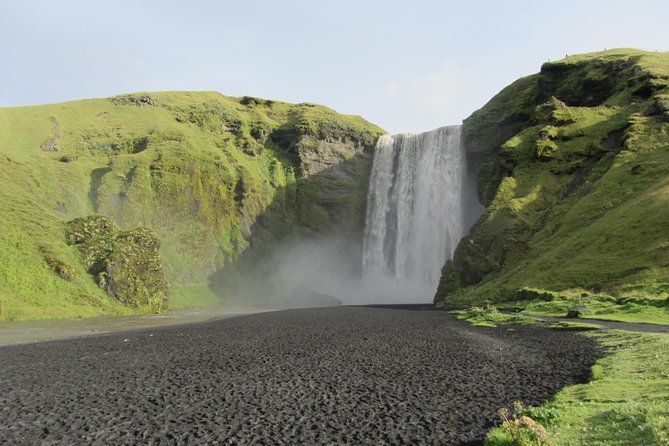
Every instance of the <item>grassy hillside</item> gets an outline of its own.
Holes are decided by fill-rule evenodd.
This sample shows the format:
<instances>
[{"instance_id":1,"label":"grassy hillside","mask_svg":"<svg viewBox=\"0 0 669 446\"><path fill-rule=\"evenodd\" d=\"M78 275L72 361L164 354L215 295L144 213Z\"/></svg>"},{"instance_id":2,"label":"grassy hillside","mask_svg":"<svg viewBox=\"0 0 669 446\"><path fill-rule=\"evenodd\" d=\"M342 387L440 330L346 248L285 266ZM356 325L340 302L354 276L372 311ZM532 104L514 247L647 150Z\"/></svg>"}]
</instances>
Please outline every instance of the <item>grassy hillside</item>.
<instances>
[{"instance_id":1,"label":"grassy hillside","mask_svg":"<svg viewBox=\"0 0 669 446\"><path fill-rule=\"evenodd\" d=\"M314 104L290 104L247 97L234 99L214 92L137 94L41 106L0 108L0 277L0 319L16 319L121 314L132 311L110 298L98 288L82 264L78 250L65 242L65 223L77 217L100 214L111 218L122 230L144 225L158 234L167 274L172 284L171 306L199 305L219 299L210 290L212 277L225 271L234 276L237 260L253 240L257 251L290 234L348 232L353 238L361 231L367 173L375 140L383 131L358 117L341 115ZM57 273L61 267L71 272L67 280Z\"/></svg>"},{"instance_id":2,"label":"grassy hillside","mask_svg":"<svg viewBox=\"0 0 669 446\"><path fill-rule=\"evenodd\" d=\"M518 80L463 122L468 156L479 164L479 197L488 209L458 246L453 260L446 263L435 301L438 305L463 306L476 302L502 302L524 300L561 300L585 304L591 312L639 312L651 307L668 318L669 265L669 53L653 53L636 50L621 49L575 56L544 64L538 74Z\"/></svg>"}]
</instances>

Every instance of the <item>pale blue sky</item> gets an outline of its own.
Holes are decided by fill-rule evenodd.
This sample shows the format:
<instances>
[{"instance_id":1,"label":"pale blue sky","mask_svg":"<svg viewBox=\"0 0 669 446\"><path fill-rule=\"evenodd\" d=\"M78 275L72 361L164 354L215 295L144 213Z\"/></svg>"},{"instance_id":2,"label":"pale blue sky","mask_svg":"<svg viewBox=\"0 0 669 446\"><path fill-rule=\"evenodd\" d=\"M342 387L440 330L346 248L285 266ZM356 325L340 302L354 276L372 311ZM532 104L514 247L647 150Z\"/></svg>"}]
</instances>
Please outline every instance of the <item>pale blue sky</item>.
<instances>
[{"instance_id":1,"label":"pale blue sky","mask_svg":"<svg viewBox=\"0 0 669 446\"><path fill-rule=\"evenodd\" d=\"M317 102L344 113L358 114L392 132L421 131L448 124L457 124L506 85L520 77L538 71L542 62L576 53L623 47L669 51L669 4L666 0L586 1L458 1L297 1L213 1L197 0L181 1L0 0L0 106L25 105L113 95L136 91L182 90L215 90L228 95L250 95L295 102Z\"/></svg>"}]
</instances>

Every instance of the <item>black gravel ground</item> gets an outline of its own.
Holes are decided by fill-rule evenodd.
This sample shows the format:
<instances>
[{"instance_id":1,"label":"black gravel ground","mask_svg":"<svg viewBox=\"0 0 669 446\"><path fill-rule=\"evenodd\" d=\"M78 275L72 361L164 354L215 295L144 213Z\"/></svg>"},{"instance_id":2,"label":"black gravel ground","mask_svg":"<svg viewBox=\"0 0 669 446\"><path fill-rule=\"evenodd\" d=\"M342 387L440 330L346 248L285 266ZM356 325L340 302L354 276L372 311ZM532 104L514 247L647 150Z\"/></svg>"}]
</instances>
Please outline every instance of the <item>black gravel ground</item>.
<instances>
[{"instance_id":1,"label":"black gravel ground","mask_svg":"<svg viewBox=\"0 0 669 446\"><path fill-rule=\"evenodd\" d=\"M0 348L0 444L436 444L451 445L478 444L495 418L498 409L520 399L529 405L543 402L563 386L586 381L590 367L600 354L593 340L573 333L526 326L491 328L473 327L444 313L418 306L386 308L354 307L290 310L176 327Z\"/></svg>"}]
</instances>

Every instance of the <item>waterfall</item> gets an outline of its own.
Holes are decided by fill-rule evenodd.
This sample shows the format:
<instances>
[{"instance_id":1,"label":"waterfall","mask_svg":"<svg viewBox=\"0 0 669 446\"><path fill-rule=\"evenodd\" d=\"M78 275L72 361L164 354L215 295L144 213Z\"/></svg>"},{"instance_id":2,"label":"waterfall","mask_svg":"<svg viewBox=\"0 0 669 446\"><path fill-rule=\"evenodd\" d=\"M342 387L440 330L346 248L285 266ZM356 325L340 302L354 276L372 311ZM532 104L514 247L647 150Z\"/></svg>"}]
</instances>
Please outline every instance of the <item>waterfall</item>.
<instances>
[{"instance_id":1,"label":"waterfall","mask_svg":"<svg viewBox=\"0 0 669 446\"><path fill-rule=\"evenodd\" d=\"M452 255L465 230L463 202L464 156L460 141L461 126L447 126L429 132L413 134L383 135L377 143L370 180L363 245L363 269L365 277L390 277L399 285L420 296L406 296L431 301L439 280L441 267Z\"/></svg>"}]
</instances>

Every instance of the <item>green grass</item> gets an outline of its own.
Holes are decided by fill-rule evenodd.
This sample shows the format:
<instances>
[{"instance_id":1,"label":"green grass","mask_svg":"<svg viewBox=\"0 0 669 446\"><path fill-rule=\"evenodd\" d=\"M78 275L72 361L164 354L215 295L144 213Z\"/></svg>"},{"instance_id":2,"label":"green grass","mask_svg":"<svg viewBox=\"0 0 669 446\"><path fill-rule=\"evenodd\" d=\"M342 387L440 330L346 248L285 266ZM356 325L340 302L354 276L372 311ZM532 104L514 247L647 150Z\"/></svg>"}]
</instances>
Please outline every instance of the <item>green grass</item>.
<instances>
[{"instance_id":1,"label":"green grass","mask_svg":"<svg viewBox=\"0 0 669 446\"><path fill-rule=\"evenodd\" d=\"M596 317L666 323L669 282L669 244L665 241L669 228L669 115L651 111L655 103L669 94L669 54L622 49L576 56L546 64L538 75L521 79L504 90L464 122L470 156L483 162L478 175L480 196L488 208L457 249L452 263L447 263L435 301L438 305L461 308L484 303L498 304L517 300L517 290L535 288L567 296L577 289L602 302ZM556 147L548 157L538 157L537 150L549 142Z\"/></svg>"},{"instance_id":2,"label":"green grass","mask_svg":"<svg viewBox=\"0 0 669 446\"><path fill-rule=\"evenodd\" d=\"M542 301L520 302L515 302L513 306L520 306L524 308L523 313L530 315L564 317L570 308L576 305L583 304L585 308L582 318L586 318L636 323L648 323L669 325L669 306L659 306L631 302L623 304L597 299L560 299L547 302Z\"/></svg>"},{"instance_id":3,"label":"green grass","mask_svg":"<svg viewBox=\"0 0 669 446\"><path fill-rule=\"evenodd\" d=\"M550 325L549 328L559 330L578 331L582 331L597 330L602 329L602 326L600 325L588 323L572 322L557 322Z\"/></svg>"},{"instance_id":4,"label":"green grass","mask_svg":"<svg viewBox=\"0 0 669 446\"><path fill-rule=\"evenodd\" d=\"M267 235L256 243L256 249L301 228L319 226L308 219L319 212L318 195L302 198L301 189L314 189L328 174L312 167L299 156L306 148L319 150L321 141L341 141L337 162L369 166L368 153L363 156L363 147L370 147L383 131L357 116L342 115L322 106L311 104L291 104L254 98L227 97L215 92L165 92L136 94L30 107L0 108L0 226L0 284L1 320L85 316L100 314L125 314L128 310L109 300L80 266L76 251L65 244L63 223L83 215L102 214L113 219L123 230L144 225L159 235L168 278L176 286L172 302L175 307L199 305L215 301L207 289L213 274L224 270L234 276L237 261L249 246L252 232ZM332 204L360 213L363 181L346 186L340 196L331 196ZM55 259L75 269L73 280L62 280L47 264L42 251L45 246ZM273 215L271 232L256 225L259 215ZM333 229L338 223L328 220L327 224Z\"/></svg>"},{"instance_id":5,"label":"green grass","mask_svg":"<svg viewBox=\"0 0 669 446\"><path fill-rule=\"evenodd\" d=\"M172 310L176 310L192 308L202 308L219 306L225 304L225 300L219 295L213 292L210 288L205 285L196 283L175 283L172 288L169 307Z\"/></svg>"},{"instance_id":6,"label":"green grass","mask_svg":"<svg viewBox=\"0 0 669 446\"><path fill-rule=\"evenodd\" d=\"M481 326L495 327L500 324L527 324L540 322L538 319L522 315L503 313L499 312L496 307L490 306L485 307L471 307L465 310L457 310L451 311L458 319L462 319L474 325Z\"/></svg>"},{"instance_id":7,"label":"green grass","mask_svg":"<svg viewBox=\"0 0 669 446\"><path fill-rule=\"evenodd\" d=\"M78 252L73 248L64 246L59 250L53 247L58 246L45 232L30 235L16 227L6 226L7 232L0 232L0 316L0 320L19 320L43 318L69 318L93 316L101 314L118 315L129 315L132 311L106 296L94 283L80 263L78 257ZM43 246L58 252L61 261L70 266L73 272L73 280L62 279L49 267L42 253ZM51 230L56 231L63 229L57 223L54 227L42 226L45 231Z\"/></svg>"},{"instance_id":8,"label":"green grass","mask_svg":"<svg viewBox=\"0 0 669 446\"><path fill-rule=\"evenodd\" d=\"M598 361L593 368L593 376L587 384L571 386L560 391L553 400L542 407L532 409L527 413L547 428L550 444L556 446L634 446L638 445L665 446L669 440L669 337L665 335L645 335L613 331L598 331L588 335L596 337L608 351L608 355ZM490 434L490 438L504 438L503 432L498 427ZM500 445L506 443L490 441L490 445Z\"/></svg>"}]
</instances>

